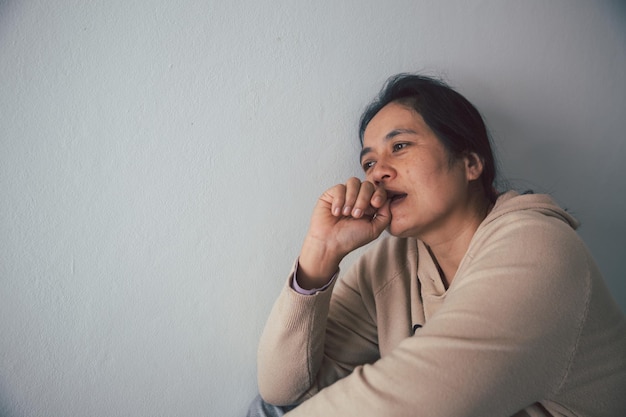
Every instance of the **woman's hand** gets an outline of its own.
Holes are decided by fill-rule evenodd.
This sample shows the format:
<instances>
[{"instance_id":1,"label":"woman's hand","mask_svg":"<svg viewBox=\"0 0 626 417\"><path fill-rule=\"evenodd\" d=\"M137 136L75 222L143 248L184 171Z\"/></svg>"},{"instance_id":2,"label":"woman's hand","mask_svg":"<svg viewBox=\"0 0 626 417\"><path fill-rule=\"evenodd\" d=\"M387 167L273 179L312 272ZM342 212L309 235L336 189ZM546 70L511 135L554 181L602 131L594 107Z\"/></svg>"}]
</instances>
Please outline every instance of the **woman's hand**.
<instances>
[{"instance_id":1,"label":"woman's hand","mask_svg":"<svg viewBox=\"0 0 626 417\"><path fill-rule=\"evenodd\" d=\"M376 239L390 223L391 219L389 204L385 190L368 181L362 181L353 177L344 184L338 184L324 192L318 201L314 209L308 233L305 239L299 259L298 284L304 288L318 288L324 285L336 271L341 260L352 251Z\"/></svg>"}]
</instances>

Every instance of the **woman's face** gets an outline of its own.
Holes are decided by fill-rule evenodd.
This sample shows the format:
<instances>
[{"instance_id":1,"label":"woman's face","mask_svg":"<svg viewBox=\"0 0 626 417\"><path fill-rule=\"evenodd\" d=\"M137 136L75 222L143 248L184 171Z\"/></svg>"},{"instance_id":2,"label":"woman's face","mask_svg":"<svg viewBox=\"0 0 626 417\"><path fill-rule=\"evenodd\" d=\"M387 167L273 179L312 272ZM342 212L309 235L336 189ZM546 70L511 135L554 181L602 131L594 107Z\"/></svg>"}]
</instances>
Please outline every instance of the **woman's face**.
<instances>
[{"instance_id":1,"label":"woman's face","mask_svg":"<svg viewBox=\"0 0 626 417\"><path fill-rule=\"evenodd\" d=\"M392 102L381 109L369 123L364 133L361 157L361 164L365 171L366 179L383 187L391 200L390 207L392 218L389 231L393 236L419 238L425 241L444 238L450 233L454 233L456 227L461 227L471 213L469 202L469 182L475 175L469 166L468 158L458 158L452 161L447 150L417 112L406 106Z\"/></svg>"}]
</instances>

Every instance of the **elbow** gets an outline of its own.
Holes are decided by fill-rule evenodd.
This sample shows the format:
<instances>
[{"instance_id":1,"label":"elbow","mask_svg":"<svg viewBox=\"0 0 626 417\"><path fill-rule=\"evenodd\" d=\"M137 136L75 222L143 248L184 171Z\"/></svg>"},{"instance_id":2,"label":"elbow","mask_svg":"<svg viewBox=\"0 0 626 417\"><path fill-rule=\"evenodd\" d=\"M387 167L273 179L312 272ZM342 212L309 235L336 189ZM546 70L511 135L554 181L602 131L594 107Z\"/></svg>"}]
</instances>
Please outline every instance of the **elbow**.
<instances>
[{"instance_id":1,"label":"elbow","mask_svg":"<svg viewBox=\"0 0 626 417\"><path fill-rule=\"evenodd\" d=\"M294 405L295 403L289 396L285 394L275 390L266 390L259 388L259 393L264 402L276 406L285 406Z\"/></svg>"},{"instance_id":2,"label":"elbow","mask_svg":"<svg viewBox=\"0 0 626 417\"><path fill-rule=\"evenodd\" d=\"M297 380L291 379L283 372L277 372L276 369L263 371L259 370L258 379L258 387L261 398L267 403L278 406L291 406L301 403L308 395L308 384L303 381L298 382Z\"/></svg>"},{"instance_id":3,"label":"elbow","mask_svg":"<svg viewBox=\"0 0 626 417\"><path fill-rule=\"evenodd\" d=\"M288 383L286 385L285 381L278 381L264 380L263 378L259 378L258 384L260 397L267 403L277 406L288 406L298 404L301 400L301 395L290 387Z\"/></svg>"}]
</instances>

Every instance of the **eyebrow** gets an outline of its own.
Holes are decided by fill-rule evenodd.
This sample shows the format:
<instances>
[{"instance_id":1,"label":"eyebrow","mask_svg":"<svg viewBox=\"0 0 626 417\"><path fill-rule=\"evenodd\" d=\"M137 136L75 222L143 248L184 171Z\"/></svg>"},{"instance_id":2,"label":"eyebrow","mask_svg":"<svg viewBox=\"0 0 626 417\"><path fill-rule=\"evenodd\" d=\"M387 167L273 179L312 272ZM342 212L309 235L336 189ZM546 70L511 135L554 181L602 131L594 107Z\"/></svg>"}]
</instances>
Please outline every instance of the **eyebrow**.
<instances>
[{"instance_id":1,"label":"eyebrow","mask_svg":"<svg viewBox=\"0 0 626 417\"><path fill-rule=\"evenodd\" d=\"M391 131L383 138L383 142L386 142L401 134L414 134L418 133L411 129L405 129L399 128L401 129L395 129ZM366 147L361 150L359 160L361 161L364 155L372 151L372 147Z\"/></svg>"}]
</instances>

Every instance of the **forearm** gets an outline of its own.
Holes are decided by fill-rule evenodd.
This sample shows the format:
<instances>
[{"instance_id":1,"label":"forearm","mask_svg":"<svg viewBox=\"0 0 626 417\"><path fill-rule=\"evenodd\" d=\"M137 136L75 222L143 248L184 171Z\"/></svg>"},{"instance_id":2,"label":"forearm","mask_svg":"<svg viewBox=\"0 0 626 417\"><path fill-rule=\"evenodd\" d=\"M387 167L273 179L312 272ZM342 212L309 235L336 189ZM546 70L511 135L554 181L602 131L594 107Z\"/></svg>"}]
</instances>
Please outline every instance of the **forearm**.
<instances>
[{"instance_id":1,"label":"forearm","mask_svg":"<svg viewBox=\"0 0 626 417\"><path fill-rule=\"evenodd\" d=\"M301 295L291 288L292 275L277 300L271 312L261 338L258 353L258 378L260 394L268 402L281 405L297 403L311 390L315 391L315 379L324 355L324 340L331 293L334 282L325 290L313 295Z\"/></svg>"}]
</instances>

